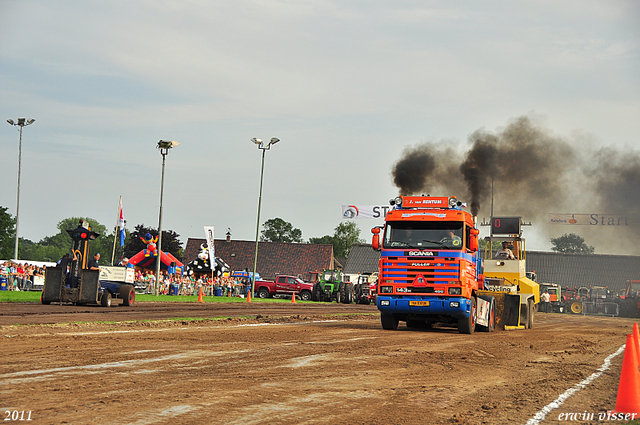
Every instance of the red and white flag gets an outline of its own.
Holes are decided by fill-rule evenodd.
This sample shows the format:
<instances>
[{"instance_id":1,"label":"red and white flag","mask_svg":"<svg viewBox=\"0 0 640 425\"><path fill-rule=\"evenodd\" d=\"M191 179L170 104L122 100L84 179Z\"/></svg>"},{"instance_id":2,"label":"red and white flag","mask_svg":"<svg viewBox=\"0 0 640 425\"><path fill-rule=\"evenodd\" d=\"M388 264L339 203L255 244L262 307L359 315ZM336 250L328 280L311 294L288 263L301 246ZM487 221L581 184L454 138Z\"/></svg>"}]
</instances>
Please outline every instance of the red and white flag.
<instances>
[{"instance_id":1,"label":"red and white flag","mask_svg":"<svg viewBox=\"0 0 640 425\"><path fill-rule=\"evenodd\" d=\"M121 248L124 244L125 238L125 223L123 213L122 201L122 197L120 197L119 210L119 217L118 224L120 240L120 244Z\"/></svg>"}]
</instances>

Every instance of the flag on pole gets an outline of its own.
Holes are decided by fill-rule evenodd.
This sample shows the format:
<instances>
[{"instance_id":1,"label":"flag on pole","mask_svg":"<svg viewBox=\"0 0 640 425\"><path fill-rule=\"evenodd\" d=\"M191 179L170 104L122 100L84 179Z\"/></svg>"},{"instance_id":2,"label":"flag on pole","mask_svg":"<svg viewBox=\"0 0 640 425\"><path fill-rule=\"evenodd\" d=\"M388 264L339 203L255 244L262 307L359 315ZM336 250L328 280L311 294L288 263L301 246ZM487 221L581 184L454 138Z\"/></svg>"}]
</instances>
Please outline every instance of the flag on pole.
<instances>
[{"instance_id":1,"label":"flag on pole","mask_svg":"<svg viewBox=\"0 0 640 425\"><path fill-rule=\"evenodd\" d=\"M216 264L215 258L214 235L214 226L204 226L205 235L209 257L209 262L212 272L215 268Z\"/></svg>"},{"instance_id":2,"label":"flag on pole","mask_svg":"<svg viewBox=\"0 0 640 425\"><path fill-rule=\"evenodd\" d=\"M119 218L118 222L119 234L120 244L121 248L124 244L125 238L125 223L123 215L122 199L120 196L119 211Z\"/></svg>"}]
</instances>

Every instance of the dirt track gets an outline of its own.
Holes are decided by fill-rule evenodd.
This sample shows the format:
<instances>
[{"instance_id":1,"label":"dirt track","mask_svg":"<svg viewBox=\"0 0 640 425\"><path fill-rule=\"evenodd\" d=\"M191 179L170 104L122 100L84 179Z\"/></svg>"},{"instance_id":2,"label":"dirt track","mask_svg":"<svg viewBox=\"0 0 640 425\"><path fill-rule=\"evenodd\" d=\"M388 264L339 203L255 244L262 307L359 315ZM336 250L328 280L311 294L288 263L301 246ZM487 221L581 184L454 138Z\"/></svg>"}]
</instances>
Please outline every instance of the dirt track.
<instances>
[{"instance_id":1,"label":"dirt track","mask_svg":"<svg viewBox=\"0 0 640 425\"><path fill-rule=\"evenodd\" d=\"M560 395L602 367L605 358L620 349L634 323L627 319L537 313L534 330L459 335L454 328L442 328L425 331L402 327L397 331L382 331L374 306L311 304L253 304L139 304L132 308L116 307L110 309L30 304L0 304L0 350L5 360L0 364L0 409L5 420L8 411L31 411L32 423L117 424L431 424L450 423L523 424ZM614 408L623 355L618 354L607 371L546 416L542 424L569 423L557 420L560 413L593 412L596 424L598 413ZM166 321L157 319L231 316L235 319ZM135 321L118 323L73 323L90 321Z\"/></svg>"}]
</instances>

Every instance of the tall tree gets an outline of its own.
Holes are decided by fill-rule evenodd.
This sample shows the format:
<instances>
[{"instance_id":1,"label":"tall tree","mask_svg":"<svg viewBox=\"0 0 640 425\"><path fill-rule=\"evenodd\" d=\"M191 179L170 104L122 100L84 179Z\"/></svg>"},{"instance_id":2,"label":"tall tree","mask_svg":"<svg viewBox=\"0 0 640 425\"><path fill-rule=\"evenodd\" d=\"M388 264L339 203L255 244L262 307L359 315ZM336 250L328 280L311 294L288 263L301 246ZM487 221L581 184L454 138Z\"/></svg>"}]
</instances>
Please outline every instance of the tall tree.
<instances>
[{"instance_id":1,"label":"tall tree","mask_svg":"<svg viewBox=\"0 0 640 425\"><path fill-rule=\"evenodd\" d=\"M124 247L124 256L131 258L142 250L146 249L146 245L140 238L145 236L148 233L154 237L158 235L157 228L144 226L144 224L135 225L134 231L130 233ZM182 262L183 251L182 244L179 239L180 235L171 230L162 230L162 251L169 252Z\"/></svg>"},{"instance_id":2,"label":"tall tree","mask_svg":"<svg viewBox=\"0 0 640 425\"><path fill-rule=\"evenodd\" d=\"M90 217L70 217L62 220L57 224L58 233L54 235L45 237L37 243L26 240L21 251L21 259L40 261L51 261L55 262L71 249L72 245L72 240L67 231L75 229L80 225L80 221L88 222L92 230L100 235L97 239L89 243L89 256L93 256L96 252L101 254L101 264L109 264L111 257L112 247L109 243L109 236L106 232L106 227Z\"/></svg>"},{"instance_id":3,"label":"tall tree","mask_svg":"<svg viewBox=\"0 0 640 425\"><path fill-rule=\"evenodd\" d=\"M8 208L4 207L0 207L0 259L10 259L13 257L15 244L15 219L7 212Z\"/></svg>"},{"instance_id":4,"label":"tall tree","mask_svg":"<svg viewBox=\"0 0 640 425\"><path fill-rule=\"evenodd\" d=\"M552 250L557 252L566 253L589 254L594 254L595 248L586 244L585 239L573 233L569 234L563 234L562 236L555 238L551 238L550 241L553 245Z\"/></svg>"},{"instance_id":5,"label":"tall tree","mask_svg":"<svg viewBox=\"0 0 640 425\"><path fill-rule=\"evenodd\" d=\"M334 235L332 236L326 235L319 238L310 238L308 243L319 244L332 244L334 247L334 257L344 257L348 256L353 244L366 242L365 240L360 238L360 231L355 222L351 221L340 223L334 230Z\"/></svg>"},{"instance_id":6,"label":"tall tree","mask_svg":"<svg viewBox=\"0 0 640 425\"><path fill-rule=\"evenodd\" d=\"M360 238L360 230L354 221L342 221L334 230L334 236L338 242L338 249L335 255L339 257L346 257L349 255L352 245L356 243L362 243L366 242L365 240Z\"/></svg>"},{"instance_id":7,"label":"tall tree","mask_svg":"<svg viewBox=\"0 0 640 425\"><path fill-rule=\"evenodd\" d=\"M321 237L315 238L311 238L309 239L309 243L314 244L327 244L334 245L334 250L336 245L337 244L334 236L326 235Z\"/></svg>"},{"instance_id":8,"label":"tall tree","mask_svg":"<svg viewBox=\"0 0 640 425\"><path fill-rule=\"evenodd\" d=\"M280 218L275 218L266 221L263 225L263 229L260 240L269 242L292 243L302 243L302 232L300 229L294 228L291 223L287 222Z\"/></svg>"}]
</instances>

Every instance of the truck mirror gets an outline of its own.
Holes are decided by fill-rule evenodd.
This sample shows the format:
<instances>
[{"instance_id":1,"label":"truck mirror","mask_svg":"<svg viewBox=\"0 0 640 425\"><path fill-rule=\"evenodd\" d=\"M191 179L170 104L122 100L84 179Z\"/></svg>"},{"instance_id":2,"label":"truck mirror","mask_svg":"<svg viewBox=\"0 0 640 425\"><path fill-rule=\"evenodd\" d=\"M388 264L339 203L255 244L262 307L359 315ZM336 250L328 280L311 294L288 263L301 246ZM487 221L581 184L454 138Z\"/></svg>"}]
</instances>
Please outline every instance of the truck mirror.
<instances>
[{"instance_id":1,"label":"truck mirror","mask_svg":"<svg viewBox=\"0 0 640 425\"><path fill-rule=\"evenodd\" d=\"M374 250L378 250L380 249L380 245L379 238L380 228L376 227L372 228L373 237L372 240L372 246Z\"/></svg>"},{"instance_id":2,"label":"truck mirror","mask_svg":"<svg viewBox=\"0 0 640 425\"><path fill-rule=\"evenodd\" d=\"M479 229L471 229L470 232L471 238L470 236L469 245L469 249L473 252L474 252L478 251L479 247L478 237L479 233Z\"/></svg>"},{"instance_id":3,"label":"truck mirror","mask_svg":"<svg viewBox=\"0 0 640 425\"><path fill-rule=\"evenodd\" d=\"M374 234L372 240L372 246L374 250L379 250L380 248L379 240L379 236L378 234Z\"/></svg>"}]
</instances>

